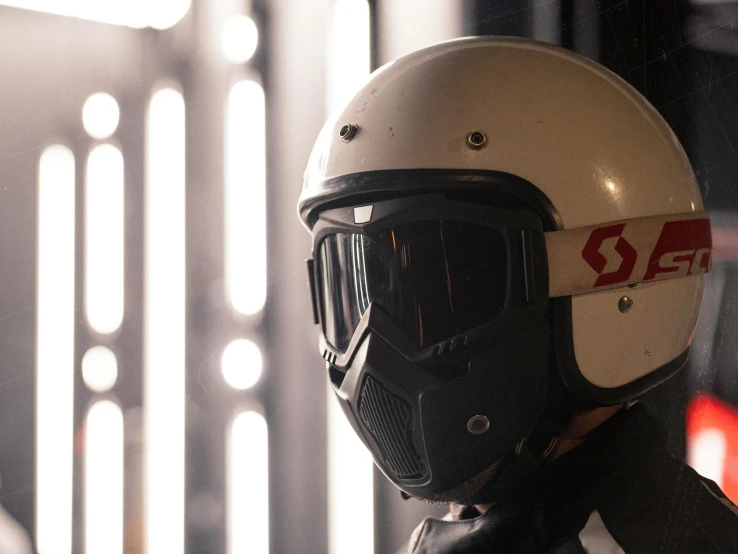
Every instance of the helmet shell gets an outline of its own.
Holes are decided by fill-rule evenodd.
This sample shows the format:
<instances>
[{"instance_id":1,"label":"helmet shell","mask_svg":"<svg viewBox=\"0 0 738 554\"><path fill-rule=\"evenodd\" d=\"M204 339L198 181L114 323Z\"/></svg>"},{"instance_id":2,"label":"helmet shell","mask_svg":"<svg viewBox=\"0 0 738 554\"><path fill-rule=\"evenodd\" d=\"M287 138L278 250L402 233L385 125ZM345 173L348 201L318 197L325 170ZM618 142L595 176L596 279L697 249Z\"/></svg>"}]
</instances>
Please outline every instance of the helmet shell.
<instances>
[{"instance_id":1,"label":"helmet shell","mask_svg":"<svg viewBox=\"0 0 738 554\"><path fill-rule=\"evenodd\" d=\"M550 200L562 228L573 228L642 216L701 211L703 206L693 170L676 136L656 110L633 87L599 64L564 49L525 39L489 37L475 37L446 42L416 52L378 69L352 100L326 123L312 151L298 208L305 224L311 227L315 211L328 202L357 192L326 186L332 180L354 174L385 170L422 169L487 170L517 175L535 185ZM570 339L577 373L562 375L579 394L601 405L642 392L642 388L627 386L663 367L683 363L695 326L702 298L704 277L700 275L570 298ZM478 150L467 145L468 134L476 128L484 131L488 143ZM348 143L338 135L344 124L357 125L357 132ZM603 244L602 253L617 264L614 241ZM621 313L617 304L625 294L634 302L629 312ZM634 393L607 395L612 390L630 390Z\"/></svg>"}]
</instances>

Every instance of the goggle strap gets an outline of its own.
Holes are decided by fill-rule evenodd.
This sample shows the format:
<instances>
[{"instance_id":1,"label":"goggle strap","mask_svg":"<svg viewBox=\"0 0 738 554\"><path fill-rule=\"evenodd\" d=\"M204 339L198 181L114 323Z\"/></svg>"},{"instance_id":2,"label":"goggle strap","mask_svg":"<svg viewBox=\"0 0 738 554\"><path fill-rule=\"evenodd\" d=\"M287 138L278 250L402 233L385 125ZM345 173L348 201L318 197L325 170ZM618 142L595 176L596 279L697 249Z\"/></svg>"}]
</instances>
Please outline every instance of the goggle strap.
<instances>
[{"instance_id":1,"label":"goggle strap","mask_svg":"<svg viewBox=\"0 0 738 554\"><path fill-rule=\"evenodd\" d=\"M646 282L678 278L707 273L711 266L712 242L709 214L705 212L686 213L651 216L617 221L609 223L545 233L549 274L549 297L582 295Z\"/></svg>"}]
</instances>

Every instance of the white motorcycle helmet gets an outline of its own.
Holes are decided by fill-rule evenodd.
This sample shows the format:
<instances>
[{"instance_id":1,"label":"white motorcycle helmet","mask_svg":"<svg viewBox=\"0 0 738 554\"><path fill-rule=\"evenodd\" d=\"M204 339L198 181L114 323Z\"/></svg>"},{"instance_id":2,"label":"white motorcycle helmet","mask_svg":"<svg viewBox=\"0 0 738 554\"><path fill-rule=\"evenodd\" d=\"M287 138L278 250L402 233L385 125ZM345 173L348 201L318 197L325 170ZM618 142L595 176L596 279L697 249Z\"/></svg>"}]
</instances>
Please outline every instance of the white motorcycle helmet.
<instances>
[{"instance_id":1,"label":"white motorcycle helmet","mask_svg":"<svg viewBox=\"0 0 738 554\"><path fill-rule=\"evenodd\" d=\"M633 87L599 64L566 50L524 39L481 37L449 41L414 53L382 67L339 113L326 122L310 157L298 210L313 239L313 259L309 263L316 322L321 324L320 352L327 362L331 382L344 412L386 476L409 495L434 498L453 491L499 461L520 455L524 447L540 459L575 409L624 403L670 377L685 364L703 293L704 273L710 269L710 228L692 168L675 135L658 113Z\"/></svg>"}]
</instances>

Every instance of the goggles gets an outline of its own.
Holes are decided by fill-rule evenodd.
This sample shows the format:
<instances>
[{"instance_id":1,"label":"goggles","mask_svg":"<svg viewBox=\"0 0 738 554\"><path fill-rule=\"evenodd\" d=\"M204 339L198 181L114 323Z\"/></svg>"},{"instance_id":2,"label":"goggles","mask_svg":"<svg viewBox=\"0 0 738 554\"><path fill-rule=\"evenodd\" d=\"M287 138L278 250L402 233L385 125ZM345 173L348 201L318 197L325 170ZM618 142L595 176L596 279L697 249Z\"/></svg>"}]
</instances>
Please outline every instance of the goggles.
<instances>
[{"instance_id":1,"label":"goggles","mask_svg":"<svg viewBox=\"0 0 738 554\"><path fill-rule=\"evenodd\" d=\"M440 193L378 202L369 206L341 208L323 211L313 229L314 247L317 263L309 265L316 318L323 324L324 354L339 366L361 334L357 332L371 305L377 305L392 324L393 343L406 343L416 357L429 358L442 354L442 347L453 349L466 346L504 322L521 321L531 311L539 312L546 302L548 289L544 237L540 220L533 212L522 210L501 210L488 206L448 200Z\"/></svg>"},{"instance_id":2,"label":"goggles","mask_svg":"<svg viewBox=\"0 0 738 554\"><path fill-rule=\"evenodd\" d=\"M491 206L447 199L443 194L428 194L378 202L368 205L336 208L322 211L313 229L313 249L318 263L309 262L315 317L323 326L323 356L339 368L345 363L368 322L361 324L371 305L376 305L392 324L393 344L405 343L415 359L429 359L501 333L532 315L544 313L549 297L585 294L641 282L686 276L709 271L711 247L709 217L700 212L647 217L588 227L544 233L539 216L525 209L501 209Z\"/></svg>"}]
</instances>

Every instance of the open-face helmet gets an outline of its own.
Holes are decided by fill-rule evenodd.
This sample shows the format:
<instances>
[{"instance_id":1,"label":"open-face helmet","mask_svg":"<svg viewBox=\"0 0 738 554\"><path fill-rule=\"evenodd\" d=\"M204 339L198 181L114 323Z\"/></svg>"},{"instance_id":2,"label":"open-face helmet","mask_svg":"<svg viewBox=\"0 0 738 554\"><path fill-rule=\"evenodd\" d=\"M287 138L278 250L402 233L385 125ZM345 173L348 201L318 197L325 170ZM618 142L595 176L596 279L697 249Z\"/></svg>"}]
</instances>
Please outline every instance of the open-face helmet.
<instances>
[{"instance_id":1,"label":"open-face helmet","mask_svg":"<svg viewBox=\"0 0 738 554\"><path fill-rule=\"evenodd\" d=\"M625 403L673 375L685 364L703 293L704 275L710 268L710 226L692 168L678 140L662 117L635 89L601 65L564 49L523 39L481 37L450 41L418 51L380 68L348 104L327 122L312 150L297 211L313 238L313 257L309 264L316 322L321 325L320 346L336 396L353 427L387 477L407 494L428 498L453 490L503 459L528 447L543 457L574 409Z\"/></svg>"}]
</instances>

